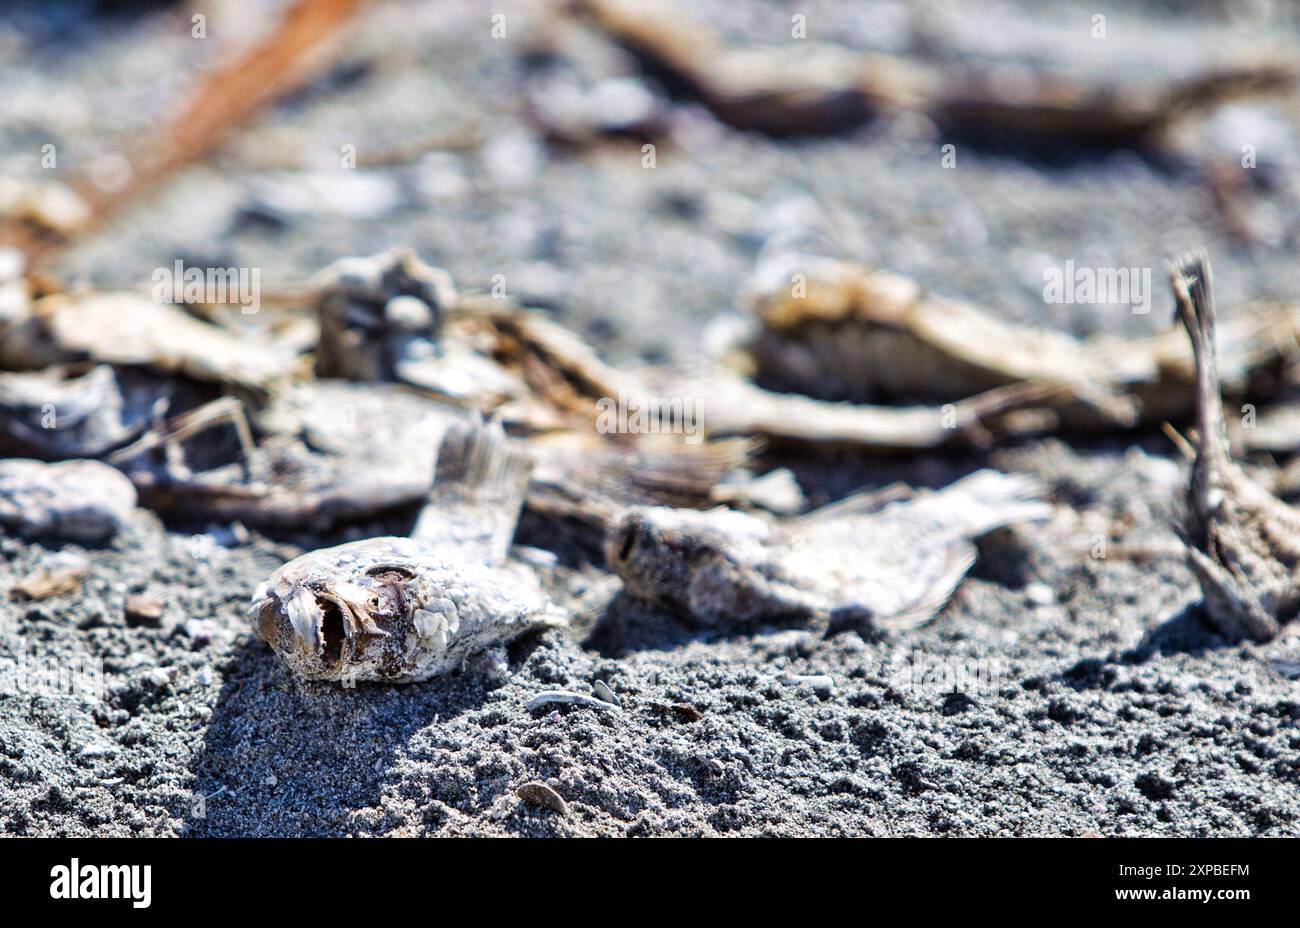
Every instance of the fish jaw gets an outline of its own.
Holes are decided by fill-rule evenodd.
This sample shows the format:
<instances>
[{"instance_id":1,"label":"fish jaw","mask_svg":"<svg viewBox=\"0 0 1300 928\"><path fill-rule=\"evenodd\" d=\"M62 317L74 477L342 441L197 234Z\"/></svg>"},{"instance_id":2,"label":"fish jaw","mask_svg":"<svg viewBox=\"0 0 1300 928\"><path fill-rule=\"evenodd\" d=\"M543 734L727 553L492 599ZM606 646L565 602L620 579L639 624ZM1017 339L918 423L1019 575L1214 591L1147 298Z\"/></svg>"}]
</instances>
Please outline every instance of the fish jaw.
<instances>
[{"instance_id":1,"label":"fish jaw","mask_svg":"<svg viewBox=\"0 0 1300 928\"><path fill-rule=\"evenodd\" d=\"M516 569L452 563L428 554L410 539L394 537L370 539L307 553L281 566L255 594L248 615L255 631L298 677L308 680L337 682L349 687L358 682L414 683L461 667L471 655L511 639L535 626L553 623L554 612L532 575Z\"/></svg>"}]
</instances>

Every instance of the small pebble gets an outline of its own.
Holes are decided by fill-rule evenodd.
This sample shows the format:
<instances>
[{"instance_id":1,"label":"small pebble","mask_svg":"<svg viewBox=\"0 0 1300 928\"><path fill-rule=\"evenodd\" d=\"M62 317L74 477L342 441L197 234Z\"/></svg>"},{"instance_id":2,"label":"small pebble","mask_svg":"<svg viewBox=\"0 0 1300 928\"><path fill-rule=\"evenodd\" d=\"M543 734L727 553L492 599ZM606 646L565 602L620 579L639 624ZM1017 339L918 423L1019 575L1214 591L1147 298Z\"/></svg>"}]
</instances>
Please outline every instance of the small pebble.
<instances>
[{"instance_id":1,"label":"small pebble","mask_svg":"<svg viewBox=\"0 0 1300 928\"><path fill-rule=\"evenodd\" d=\"M1025 589L1025 595L1028 602L1033 605L1041 607L1053 605L1056 601L1055 594L1051 587L1043 583L1029 583Z\"/></svg>"},{"instance_id":2,"label":"small pebble","mask_svg":"<svg viewBox=\"0 0 1300 928\"><path fill-rule=\"evenodd\" d=\"M197 648L205 647L213 642L220 632L220 626L211 620L201 619L191 619L184 622L183 629L189 636L193 644Z\"/></svg>"},{"instance_id":3,"label":"small pebble","mask_svg":"<svg viewBox=\"0 0 1300 928\"><path fill-rule=\"evenodd\" d=\"M102 543L115 535L136 508L137 496L131 481L114 467L96 460L70 460L52 463L10 457L0 461L0 524L26 538L51 537L89 544Z\"/></svg>"},{"instance_id":4,"label":"small pebble","mask_svg":"<svg viewBox=\"0 0 1300 928\"><path fill-rule=\"evenodd\" d=\"M125 605L125 617L128 624L134 626L146 625L151 626L158 626L164 611L164 604L162 600L153 596L137 594L128 596Z\"/></svg>"}]
</instances>

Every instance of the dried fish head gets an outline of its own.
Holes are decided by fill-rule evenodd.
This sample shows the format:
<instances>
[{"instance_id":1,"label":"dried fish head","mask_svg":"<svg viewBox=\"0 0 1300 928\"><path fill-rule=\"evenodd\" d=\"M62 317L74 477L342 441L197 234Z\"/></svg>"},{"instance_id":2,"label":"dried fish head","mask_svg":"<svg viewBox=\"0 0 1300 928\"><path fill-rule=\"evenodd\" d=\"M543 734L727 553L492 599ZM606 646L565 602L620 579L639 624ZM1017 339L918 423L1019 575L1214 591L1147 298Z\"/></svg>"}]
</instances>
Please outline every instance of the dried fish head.
<instances>
[{"instance_id":1,"label":"dried fish head","mask_svg":"<svg viewBox=\"0 0 1300 928\"><path fill-rule=\"evenodd\" d=\"M428 553L418 542L406 538L384 536L311 552L282 565L254 596L249 617L255 630L297 674L305 679L340 682L347 686L358 681L397 683L418 681L459 668L475 653L503 643L535 627L557 623L558 617L532 574L520 564L490 567L470 562L454 563Z\"/></svg>"},{"instance_id":2,"label":"dried fish head","mask_svg":"<svg viewBox=\"0 0 1300 928\"><path fill-rule=\"evenodd\" d=\"M817 603L781 576L772 549L775 534L770 523L755 515L719 508L707 511L681 510L664 507L634 507L611 527L606 544L606 564L623 579L628 592L704 624L742 624L786 616L810 616Z\"/></svg>"},{"instance_id":3,"label":"dried fish head","mask_svg":"<svg viewBox=\"0 0 1300 928\"><path fill-rule=\"evenodd\" d=\"M260 636L303 678L351 683L357 681L412 682L453 670L474 654L501 644L540 624L563 624L563 617L552 608L530 566L507 558L531 468L530 456L505 436L499 425L474 419L453 423L441 438L433 485L410 538L375 538L305 554L278 569L254 598L250 617Z\"/></svg>"},{"instance_id":4,"label":"dried fish head","mask_svg":"<svg viewBox=\"0 0 1300 928\"><path fill-rule=\"evenodd\" d=\"M459 300L452 278L446 272L424 264L408 250L400 249L367 258L344 258L322 271L317 307L321 330L316 365L319 376L363 380L394 381L402 361L436 348L444 316Z\"/></svg>"}]
</instances>

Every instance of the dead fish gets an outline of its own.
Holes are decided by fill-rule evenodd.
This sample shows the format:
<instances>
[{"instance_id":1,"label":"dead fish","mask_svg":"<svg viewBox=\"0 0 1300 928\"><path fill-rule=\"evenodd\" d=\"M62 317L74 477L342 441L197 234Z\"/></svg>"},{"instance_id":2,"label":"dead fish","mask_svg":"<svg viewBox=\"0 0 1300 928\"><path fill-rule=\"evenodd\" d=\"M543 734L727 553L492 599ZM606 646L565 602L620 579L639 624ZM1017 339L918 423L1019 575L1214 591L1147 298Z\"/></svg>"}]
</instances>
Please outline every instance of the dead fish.
<instances>
[{"instance_id":1,"label":"dead fish","mask_svg":"<svg viewBox=\"0 0 1300 928\"><path fill-rule=\"evenodd\" d=\"M365 384L340 381L309 381L283 386L255 419L259 438L255 440L242 403L230 396L172 420L164 430L112 455L110 460L129 474L139 490L143 504L169 518L233 521L264 528L325 530L337 524L398 507L418 504L432 487L436 446L450 422L466 418L463 412L390 384Z\"/></svg>"},{"instance_id":2,"label":"dead fish","mask_svg":"<svg viewBox=\"0 0 1300 928\"><path fill-rule=\"evenodd\" d=\"M759 382L825 399L862 401L906 399L945 403L1015 384L1054 384L1059 387L1048 406L1062 427L1110 429L1189 415L1193 378L1192 354L1174 332L1137 340L1103 336L1080 339L1066 333L1007 323L980 307L927 292L920 284L901 275L868 269L856 263L778 250L761 262L746 297L763 327L749 347ZM1240 389L1253 372L1284 360L1300 319L1294 307L1277 306L1244 315L1224 332L1223 371L1229 382ZM803 278L804 287L795 292L790 285L795 274Z\"/></svg>"},{"instance_id":3,"label":"dead fish","mask_svg":"<svg viewBox=\"0 0 1300 928\"><path fill-rule=\"evenodd\" d=\"M473 345L473 332L456 331L453 337L444 337L449 314L462 303L449 273L424 264L408 249L402 248L371 257L341 259L318 275L315 304L320 334L316 355L317 376L372 382L400 382L484 414L496 413L503 404L522 401L528 392L522 382Z\"/></svg>"},{"instance_id":4,"label":"dead fish","mask_svg":"<svg viewBox=\"0 0 1300 928\"><path fill-rule=\"evenodd\" d=\"M866 621L884 628L911 628L928 622L947 601L976 558L973 540L1001 526L1046 518L1051 513L1033 481L1025 476L985 470L968 476L941 491L912 493L902 487L850 497L781 526L748 513L719 509L702 512L654 508L631 509L612 529L606 546L607 565L623 579L628 591L703 625L746 624L779 619Z\"/></svg>"},{"instance_id":5,"label":"dead fish","mask_svg":"<svg viewBox=\"0 0 1300 928\"><path fill-rule=\"evenodd\" d=\"M552 605L529 565L505 558L528 480L529 457L509 444L498 427L475 424L451 430L441 448L438 481L412 537L373 538L308 553L279 568L254 596L249 617L258 635L302 678L352 684L358 681L397 683L421 681L462 667L476 654L493 649L534 628L564 624L567 618Z\"/></svg>"},{"instance_id":6,"label":"dead fish","mask_svg":"<svg viewBox=\"0 0 1300 928\"><path fill-rule=\"evenodd\" d=\"M303 679L342 682L416 682L460 668L473 655L508 641L534 628L555 623L556 617L538 583L521 569L504 569L432 555L410 538L389 537L364 540L305 554L278 569L259 592L253 607L257 633Z\"/></svg>"},{"instance_id":7,"label":"dead fish","mask_svg":"<svg viewBox=\"0 0 1300 928\"><path fill-rule=\"evenodd\" d=\"M126 390L112 367L99 364L81 376L70 376L57 367L42 372L0 374L0 453L51 460L101 457L136 440L155 423L168 401L153 391Z\"/></svg>"},{"instance_id":8,"label":"dead fish","mask_svg":"<svg viewBox=\"0 0 1300 928\"><path fill-rule=\"evenodd\" d=\"M136 505L137 495L133 485L121 472L99 461L77 460L49 463L27 459L2 459L0 463L0 525L25 538L50 537L88 544L105 542L125 524Z\"/></svg>"}]
</instances>

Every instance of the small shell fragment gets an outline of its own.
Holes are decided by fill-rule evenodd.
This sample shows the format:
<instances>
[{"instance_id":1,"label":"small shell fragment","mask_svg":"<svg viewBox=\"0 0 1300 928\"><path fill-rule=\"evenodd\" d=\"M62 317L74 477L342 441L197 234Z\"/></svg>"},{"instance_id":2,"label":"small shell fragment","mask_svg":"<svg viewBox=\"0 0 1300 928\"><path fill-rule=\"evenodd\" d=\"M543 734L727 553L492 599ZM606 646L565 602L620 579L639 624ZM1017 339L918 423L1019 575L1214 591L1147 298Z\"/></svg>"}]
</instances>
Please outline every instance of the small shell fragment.
<instances>
[{"instance_id":1,"label":"small shell fragment","mask_svg":"<svg viewBox=\"0 0 1300 928\"><path fill-rule=\"evenodd\" d=\"M616 706L621 707L621 701L609 684L601 680L596 680L593 685L593 689L598 697L602 700Z\"/></svg>"},{"instance_id":2,"label":"small shell fragment","mask_svg":"<svg viewBox=\"0 0 1300 928\"><path fill-rule=\"evenodd\" d=\"M616 711L620 708L615 702L609 702L579 693L567 691L546 691L535 696L527 703L526 708L531 712L552 704L564 704L575 705L607 711Z\"/></svg>"},{"instance_id":3,"label":"small shell fragment","mask_svg":"<svg viewBox=\"0 0 1300 928\"><path fill-rule=\"evenodd\" d=\"M815 692L819 694L829 694L834 692L834 679L829 675L822 674L804 675L791 674L787 673L781 676L781 682L789 686L807 685Z\"/></svg>"},{"instance_id":4,"label":"small shell fragment","mask_svg":"<svg viewBox=\"0 0 1300 928\"><path fill-rule=\"evenodd\" d=\"M547 808L567 817L568 813L568 806L564 799L551 787L541 781L532 781L519 786L516 790L516 794L520 799L537 806Z\"/></svg>"}]
</instances>

